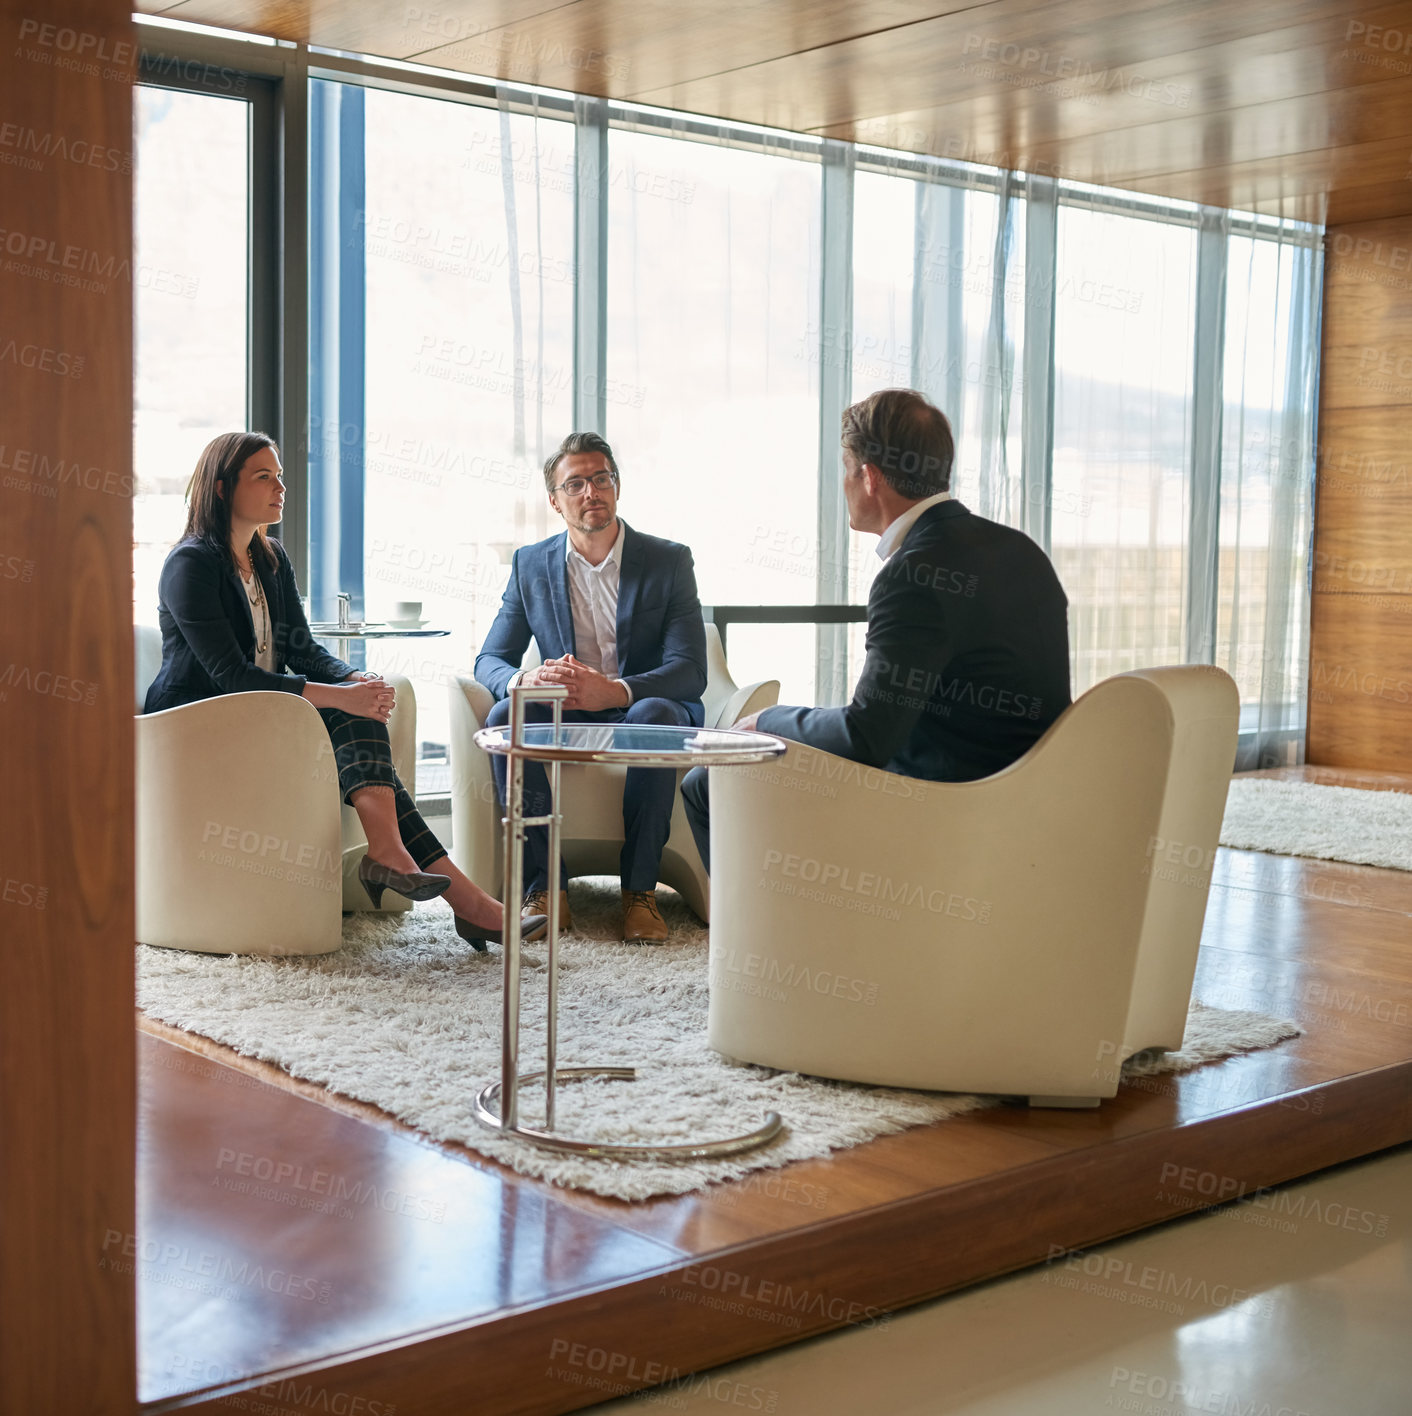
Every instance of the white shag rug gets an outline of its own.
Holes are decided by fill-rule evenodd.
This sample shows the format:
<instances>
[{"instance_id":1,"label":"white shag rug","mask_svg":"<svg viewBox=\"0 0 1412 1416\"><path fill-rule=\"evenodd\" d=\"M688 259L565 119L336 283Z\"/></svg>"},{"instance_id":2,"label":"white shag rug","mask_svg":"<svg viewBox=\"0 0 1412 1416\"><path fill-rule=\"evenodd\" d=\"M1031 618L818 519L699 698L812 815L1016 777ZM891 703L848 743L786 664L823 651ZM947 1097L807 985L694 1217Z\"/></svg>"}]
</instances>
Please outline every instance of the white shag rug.
<instances>
[{"instance_id":1,"label":"white shag rug","mask_svg":"<svg viewBox=\"0 0 1412 1416\"><path fill-rule=\"evenodd\" d=\"M153 1019L209 1037L340 1094L373 1104L437 1140L456 1141L530 1176L628 1201L681 1193L998 1104L998 1098L868 1087L729 1063L705 1045L708 997L706 930L672 893L660 895L672 936L663 947L626 946L612 939L619 912L617 882L574 881L572 901L575 932L561 938L559 1065L637 1066L636 1082L574 1082L558 1088L558 1127L571 1135L620 1142L682 1141L747 1133L774 1109L786 1120L786 1135L769 1147L721 1161L594 1160L550 1152L484 1128L473 1119L473 1095L487 1081L499 1078L502 954L476 954L455 935L445 904L431 901L399 916L346 916L342 950L319 958L258 959L138 947L139 1004ZM1193 1003L1183 1050L1130 1061L1130 1073L1179 1072L1297 1035L1299 1027L1255 1013L1220 1010ZM544 985L543 948L529 945L522 991L522 1070L542 1068ZM542 1088L526 1087L519 1094L522 1119L542 1122Z\"/></svg>"},{"instance_id":2,"label":"white shag rug","mask_svg":"<svg viewBox=\"0 0 1412 1416\"><path fill-rule=\"evenodd\" d=\"M1265 779L1232 781L1219 841L1222 846L1412 871L1412 794L1394 791L1376 791Z\"/></svg>"}]
</instances>

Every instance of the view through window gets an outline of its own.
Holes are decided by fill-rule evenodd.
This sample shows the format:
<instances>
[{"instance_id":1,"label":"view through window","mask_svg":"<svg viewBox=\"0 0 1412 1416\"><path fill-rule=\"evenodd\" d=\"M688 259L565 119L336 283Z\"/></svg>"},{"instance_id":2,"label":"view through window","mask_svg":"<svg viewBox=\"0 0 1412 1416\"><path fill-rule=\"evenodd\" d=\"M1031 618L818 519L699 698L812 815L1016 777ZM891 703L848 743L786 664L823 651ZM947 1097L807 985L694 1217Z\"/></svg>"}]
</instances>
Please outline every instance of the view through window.
<instances>
[{"instance_id":1,"label":"view through window","mask_svg":"<svg viewBox=\"0 0 1412 1416\"><path fill-rule=\"evenodd\" d=\"M812 604L816 598L818 447L818 329L820 167L796 157L615 129L609 135L607 306L607 434L624 468L622 512L631 525L691 546L702 604ZM779 677L784 702L814 701L814 627L734 625L729 631L729 664L738 684Z\"/></svg>"},{"instance_id":2,"label":"view through window","mask_svg":"<svg viewBox=\"0 0 1412 1416\"><path fill-rule=\"evenodd\" d=\"M368 665L406 674L415 685L422 756L434 761L449 739L448 685L456 672L467 673L500 605L514 549L562 529L545 496L541 464L573 425L573 201L574 137L572 123L370 89L366 94L366 201L350 237L361 243L366 260L364 589L369 619L388 620L399 602L419 602L427 626L451 630L445 638L371 641ZM438 787L437 773L422 769L418 780L423 789Z\"/></svg>"},{"instance_id":3,"label":"view through window","mask_svg":"<svg viewBox=\"0 0 1412 1416\"><path fill-rule=\"evenodd\" d=\"M135 89L136 160L134 224L135 374L134 467L138 491L134 499L134 618L138 623L156 624L159 577L166 555L185 527L185 490L200 451L215 435L247 426L247 312L249 300L249 104L242 100L142 85Z\"/></svg>"},{"instance_id":4,"label":"view through window","mask_svg":"<svg viewBox=\"0 0 1412 1416\"><path fill-rule=\"evenodd\" d=\"M874 536L849 535L841 585L819 586L818 501L841 476L834 432L818 425L825 380L855 400L883 386L918 386L951 416L958 443L952 490L974 508L1044 539L1069 596L1075 692L1128 667L1181 662L1204 630L1192 617L1194 497L1215 496L1213 652L1263 725L1300 718L1307 609L1309 331L1317 313L1316 233L1239 218L1222 237L1223 322L1200 314L1197 289L1210 249L1194 207L859 148L851 178L852 320L830 332L821 323L825 208L821 149L813 139L622 109L607 130L602 261L577 266L579 139L566 101L519 92L494 107L315 79L312 106L334 94L311 150L310 594L320 615L345 588L370 620L415 614L444 637L368 642L367 663L409 675L417 689L423 791L443 786L449 678L469 669L498 608L514 549L560 530L541 483L542 461L597 401L623 470L622 512L632 525L692 546L703 604L811 605L821 598L865 603L877 565ZM159 566L183 522L182 492L201 446L248 419L250 118L245 102L146 86L138 90L136 617L154 616ZM736 679L781 678L783 701L815 701L815 627L733 625L729 654ZM1211 357L1223 363L1220 468L1193 476L1194 370ZM600 310L601 367L576 370L575 311ZM862 626L847 632L847 683L858 673Z\"/></svg>"}]
</instances>

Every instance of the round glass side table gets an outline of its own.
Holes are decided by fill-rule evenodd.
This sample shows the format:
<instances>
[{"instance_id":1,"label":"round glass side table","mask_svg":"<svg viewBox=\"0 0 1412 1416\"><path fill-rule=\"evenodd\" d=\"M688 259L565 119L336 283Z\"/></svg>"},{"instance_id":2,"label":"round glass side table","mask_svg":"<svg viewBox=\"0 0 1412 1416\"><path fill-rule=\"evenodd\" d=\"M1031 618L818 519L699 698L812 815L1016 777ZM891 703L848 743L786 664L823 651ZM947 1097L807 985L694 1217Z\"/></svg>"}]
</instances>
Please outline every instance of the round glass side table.
<instances>
[{"instance_id":1,"label":"round glass side table","mask_svg":"<svg viewBox=\"0 0 1412 1416\"><path fill-rule=\"evenodd\" d=\"M505 900L501 1078L478 1091L474 1111L481 1124L554 1150L608 1158L719 1158L754 1149L775 1139L784 1128L778 1112L768 1112L760 1128L741 1136L674 1144L609 1144L577 1139L556 1132L555 1096L558 1083L590 1077L635 1080L633 1067L557 1067L557 1041L560 830L559 767L566 763L672 768L758 764L780 755L788 748L783 740L760 732L617 723L564 723L560 715L567 690L561 687L517 686L510 689L511 719L505 728L483 728L474 736L478 747L508 759L504 824ZM543 825L549 829L546 1070L522 1074L519 1070L521 955L520 901L523 893L523 849L526 827ZM552 806L547 816L524 816L523 764L527 759L546 763ZM518 1088L543 1078L546 1092L545 1127L541 1129L519 1123ZM550 703L554 715L551 724L525 724L525 705L532 702Z\"/></svg>"},{"instance_id":2,"label":"round glass side table","mask_svg":"<svg viewBox=\"0 0 1412 1416\"><path fill-rule=\"evenodd\" d=\"M332 640L337 644L336 656L346 661L352 641L371 639L445 637L450 634L451 630L416 627L400 627L385 623L367 622L354 622L341 625L335 622L310 623L310 632L315 638Z\"/></svg>"}]
</instances>

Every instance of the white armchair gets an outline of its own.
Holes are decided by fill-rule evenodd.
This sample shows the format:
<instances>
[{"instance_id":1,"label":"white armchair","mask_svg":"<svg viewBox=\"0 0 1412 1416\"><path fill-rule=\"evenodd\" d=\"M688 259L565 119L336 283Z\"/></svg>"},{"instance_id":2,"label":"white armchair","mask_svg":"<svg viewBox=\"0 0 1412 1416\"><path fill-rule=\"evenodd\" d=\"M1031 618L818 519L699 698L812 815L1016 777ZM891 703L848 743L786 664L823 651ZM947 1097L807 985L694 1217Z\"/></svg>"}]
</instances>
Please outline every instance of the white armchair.
<instances>
[{"instance_id":1,"label":"white armchair","mask_svg":"<svg viewBox=\"0 0 1412 1416\"><path fill-rule=\"evenodd\" d=\"M160 632L151 626L136 626L137 938L142 943L216 953L321 954L339 948L342 911L373 908L356 875L367 843L353 809L342 806L330 740L316 711L303 697L279 692L227 695L147 715L141 711L147 689L161 664ZM395 766L410 792L414 781L416 720L414 693L406 679L389 675L398 699L389 725ZM409 902L388 891L383 909L409 909Z\"/></svg>"},{"instance_id":2,"label":"white armchair","mask_svg":"<svg viewBox=\"0 0 1412 1416\"><path fill-rule=\"evenodd\" d=\"M1137 1051L1181 1046L1216 846L1236 748L1239 703L1234 681L1217 669L1192 667L1148 670L1110 678L1079 698L1024 758L986 780L955 784L903 779L793 743L772 773L713 772L709 1044L731 1058L824 1077L900 1087L1023 1095L1036 1105L1084 1106L1115 1093L1122 1061Z\"/></svg>"},{"instance_id":3,"label":"white armchair","mask_svg":"<svg viewBox=\"0 0 1412 1416\"><path fill-rule=\"evenodd\" d=\"M490 692L469 675L461 674L450 685L450 755L452 778L452 859L468 877L498 899L503 889L503 827L488 756L473 741L495 702ZM626 768L567 765L561 768L563 854L570 876L589 874L617 875L623 839L622 790ZM730 675L716 626L706 623L708 683L703 698L706 728L723 727L778 701L779 680L768 680L738 688ZM661 867L661 882L678 890L691 908L704 919L709 918L709 881L695 846L678 792ZM542 662L533 645L523 667Z\"/></svg>"}]
</instances>

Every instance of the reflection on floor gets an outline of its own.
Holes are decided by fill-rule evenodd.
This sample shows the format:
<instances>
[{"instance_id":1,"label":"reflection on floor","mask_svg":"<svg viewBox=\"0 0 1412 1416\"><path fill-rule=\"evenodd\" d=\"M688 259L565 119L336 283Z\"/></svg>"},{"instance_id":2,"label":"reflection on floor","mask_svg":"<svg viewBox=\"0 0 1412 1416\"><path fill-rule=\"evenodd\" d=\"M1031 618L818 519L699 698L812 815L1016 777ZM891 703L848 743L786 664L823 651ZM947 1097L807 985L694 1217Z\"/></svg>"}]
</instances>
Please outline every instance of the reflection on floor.
<instances>
[{"instance_id":1,"label":"reflection on floor","mask_svg":"<svg viewBox=\"0 0 1412 1416\"><path fill-rule=\"evenodd\" d=\"M605 1416L658 1408L682 1416L717 1416L725 1405L784 1416L1081 1416L1110 1411L1150 1416L1408 1416L1412 1404L1412 1146L1405 1146L1126 1240L1114 1242L890 1316L879 1326L853 1328L722 1367L594 1408ZM1178 1174L1169 1178L1174 1187L1203 1180Z\"/></svg>"}]
</instances>

